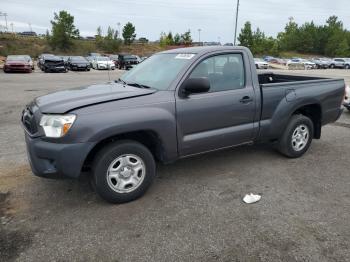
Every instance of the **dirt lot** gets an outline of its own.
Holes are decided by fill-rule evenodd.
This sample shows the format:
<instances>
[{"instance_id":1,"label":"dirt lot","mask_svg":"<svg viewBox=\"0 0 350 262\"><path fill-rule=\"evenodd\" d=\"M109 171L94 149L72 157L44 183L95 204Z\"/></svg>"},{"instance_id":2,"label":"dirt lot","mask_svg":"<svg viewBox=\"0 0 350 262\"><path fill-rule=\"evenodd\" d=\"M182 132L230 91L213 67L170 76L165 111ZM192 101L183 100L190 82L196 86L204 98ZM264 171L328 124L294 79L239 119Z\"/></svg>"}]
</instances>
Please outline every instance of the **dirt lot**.
<instances>
[{"instance_id":1,"label":"dirt lot","mask_svg":"<svg viewBox=\"0 0 350 262\"><path fill-rule=\"evenodd\" d=\"M169 166L158 165L158 178L144 197L132 203L121 205L109 205L96 196L85 177L79 180L51 180L39 178L32 175L27 161L23 133L19 123L20 113L25 104L36 96L62 89L107 81L107 72L92 72L52 74L37 72L30 74L0 74L0 261L208 261L350 261L350 142L350 113L346 111L338 122L323 129L322 139L314 141L309 152L301 159L286 159L267 146L244 147L215 153L181 161ZM315 71L299 71L295 73L346 78L350 84L350 71L340 70L319 70ZM242 204L241 197L248 192L262 193L262 201L252 205ZM121 72L114 71L109 74L114 80Z\"/></svg>"}]
</instances>

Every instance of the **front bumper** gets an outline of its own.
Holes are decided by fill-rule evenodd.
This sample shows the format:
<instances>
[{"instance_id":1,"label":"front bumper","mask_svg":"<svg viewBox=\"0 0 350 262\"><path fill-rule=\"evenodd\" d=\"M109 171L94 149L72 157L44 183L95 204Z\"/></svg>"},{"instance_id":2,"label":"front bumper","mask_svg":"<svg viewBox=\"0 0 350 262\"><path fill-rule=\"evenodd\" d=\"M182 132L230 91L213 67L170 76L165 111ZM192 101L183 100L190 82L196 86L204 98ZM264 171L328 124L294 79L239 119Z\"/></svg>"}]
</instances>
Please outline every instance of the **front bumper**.
<instances>
[{"instance_id":1,"label":"front bumper","mask_svg":"<svg viewBox=\"0 0 350 262\"><path fill-rule=\"evenodd\" d=\"M27 149L27 153L31 168L34 174L41 177L52 178L66 177L77 178L80 174L85 160L92 148L94 147L95 143L86 143L64 144L54 143L45 141L41 138L32 138L25 132L25 138Z\"/></svg>"},{"instance_id":2,"label":"front bumper","mask_svg":"<svg viewBox=\"0 0 350 262\"><path fill-rule=\"evenodd\" d=\"M12 67L7 66L2 69L6 72L29 72L33 69L30 67Z\"/></svg>"},{"instance_id":3,"label":"front bumper","mask_svg":"<svg viewBox=\"0 0 350 262\"><path fill-rule=\"evenodd\" d=\"M46 70L50 71L51 72L66 72L66 67L64 66L46 66Z\"/></svg>"}]
</instances>

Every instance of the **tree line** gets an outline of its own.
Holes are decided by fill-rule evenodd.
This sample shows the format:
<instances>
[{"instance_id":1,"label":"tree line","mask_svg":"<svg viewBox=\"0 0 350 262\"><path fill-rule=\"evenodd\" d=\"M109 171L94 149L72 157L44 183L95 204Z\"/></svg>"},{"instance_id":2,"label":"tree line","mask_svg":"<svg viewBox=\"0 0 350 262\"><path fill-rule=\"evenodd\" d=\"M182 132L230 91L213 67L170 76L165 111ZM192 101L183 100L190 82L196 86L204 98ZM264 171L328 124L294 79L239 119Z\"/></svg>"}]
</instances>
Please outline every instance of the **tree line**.
<instances>
[{"instance_id":1,"label":"tree line","mask_svg":"<svg viewBox=\"0 0 350 262\"><path fill-rule=\"evenodd\" d=\"M329 17L324 25L315 25L313 21L298 25L291 16L283 31L278 34L276 38L268 37L258 28L254 31L252 30L252 26L249 21L245 23L238 37L239 44L250 48L255 55L264 55L268 54L273 55L278 55L284 51L289 51L310 54L324 55L331 57L350 57L350 31L345 29L342 21L336 16Z\"/></svg>"},{"instance_id":2,"label":"tree line","mask_svg":"<svg viewBox=\"0 0 350 262\"><path fill-rule=\"evenodd\" d=\"M51 22L52 27L51 32L47 31L46 38L48 42L52 48L65 51L71 49L74 44L74 39L80 39L80 34L79 30L75 27L74 22L74 17L66 11L60 11L58 14L54 12L54 18ZM123 28L122 34L116 30L109 26L105 35L104 35L100 26L97 29L95 38L96 46L97 47L106 52L110 52L117 51L122 43L129 45L134 42L136 38L135 27L131 22L128 22ZM148 39L142 37L138 40L142 43L147 43ZM123 38L122 40L121 35Z\"/></svg>"}]
</instances>

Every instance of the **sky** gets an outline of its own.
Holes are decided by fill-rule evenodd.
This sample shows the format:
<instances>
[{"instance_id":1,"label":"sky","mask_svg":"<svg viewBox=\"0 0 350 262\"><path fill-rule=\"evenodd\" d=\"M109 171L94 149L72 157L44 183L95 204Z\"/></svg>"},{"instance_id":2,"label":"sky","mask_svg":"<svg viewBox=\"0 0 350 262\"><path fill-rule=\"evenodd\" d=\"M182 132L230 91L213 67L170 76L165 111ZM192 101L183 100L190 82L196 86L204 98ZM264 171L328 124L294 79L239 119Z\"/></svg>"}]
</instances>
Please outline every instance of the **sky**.
<instances>
[{"instance_id":1,"label":"sky","mask_svg":"<svg viewBox=\"0 0 350 262\"><path fill-rule=\"evenodd\" d=\"M75 24L82 36L92 36L96 34L96 28L100 25L105 33L109 25L118 30L117 24L121 23L121 29L125 23L131 22L135 25L137 37L145 37L151 40L158 40L161 32L183 33L190 28L194 41L199 41L199 33L197 29L201 29L200 36L200 41L218 41L222 43L233 42L234 35L235 13L237 0L101 0L29 0L0 0L0 12L7 13L8 27L11 32L11 23L13 23L14 31L29 31L29 22L34 32L43 33L52 28L50 22L53 18L53 13L64 9L75 17ZM276 36L278 32L282 31L289 17L293 17L298 24L313 20L316 24L324 24L329 16L336 15L343 21L346 28L350 29L350 0L240 0L238 32L246 21L251 21L254 30L257 26L269 36ZM5 26L5 18L0 16L0 26Z\"/></svg>"}]
</instances>

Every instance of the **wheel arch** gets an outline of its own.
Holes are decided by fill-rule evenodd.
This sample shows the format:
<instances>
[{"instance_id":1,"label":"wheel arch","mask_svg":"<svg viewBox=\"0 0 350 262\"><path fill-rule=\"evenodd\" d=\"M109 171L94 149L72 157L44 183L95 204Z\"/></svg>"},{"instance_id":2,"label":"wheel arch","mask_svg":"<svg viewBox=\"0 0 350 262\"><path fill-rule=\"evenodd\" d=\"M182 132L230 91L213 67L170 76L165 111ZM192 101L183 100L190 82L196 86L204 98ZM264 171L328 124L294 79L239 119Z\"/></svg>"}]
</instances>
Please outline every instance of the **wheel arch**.
<instances>
[{"instance_id":1,"label":"wheel arch","mask_svg":"<svg viewBox=\"0 0 350 262\"><path fill-rule=\"evenodd\" d=\"M97 153L103 148L107 145L113 142L123 140L130 140L138 142L148 148L154 157L156 161L161 162L166 162L167 157L166 155L166 151L164 147L163 143L159 135L155 131L151 130L140 130L112 135L100 141L91 149L86 158L83 165L83 171L89 170L94 159Z\"/></svg>"},{"instance_id":2,"label":"wheel arch","mask_svg":"<svg viewBox=\"0 0 350 262\"><path fill-rule=\"evenodd\" d=\"M310 118L313 123L314 129L314 137L315 139L319 139L321 137L322 117L322 109L320 104L316 103L312 104L310 104L304 105L296 109L292 114L293 115L300 114Z\"/></svg>"}]
</instances>

